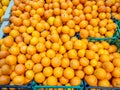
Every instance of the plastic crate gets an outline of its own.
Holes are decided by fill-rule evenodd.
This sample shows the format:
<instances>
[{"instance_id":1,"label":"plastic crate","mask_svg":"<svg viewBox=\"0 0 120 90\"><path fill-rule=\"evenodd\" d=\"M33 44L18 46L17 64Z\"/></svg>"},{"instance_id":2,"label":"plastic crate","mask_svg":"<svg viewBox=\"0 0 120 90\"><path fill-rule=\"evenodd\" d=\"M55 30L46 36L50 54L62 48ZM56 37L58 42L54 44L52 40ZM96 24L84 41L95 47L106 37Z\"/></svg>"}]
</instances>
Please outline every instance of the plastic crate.
<instances>
[{"instance_id":1,"label":"plastic crate","mask_svg":"<svg viewBox=\"0 0 120 90\"><path fill-rule=\"evenodd\" d=\"M55 90L60 90L58 89L67 90L83 90L84 88L83 80L80 85L76 86L45 86L39 85L34 81L33 80L32 85L33 90L44 90L42 89L47 90L49 90L53 88Z\"/></svg>"},{"instance_id":2,"label":"plastic crate","mask_svg":"<svg viewBox=\"0 0 120 90\"><path fill-rule=\"evenodd\" d=\"M92 86L88 85L85 81L83 82L85 86L84 89L85 90L93 90L91 89L96 90L120 90L120 88L118 87L106 87L96 86Z\"/></svg>"},{"instance_id":3,"label":"plastic crate","mask_svg":"<svg viewBox=\"0 0 120 90\"><path fill-rule=\"evenodd\" d=\"M15 90L13 89L18 90L32 90L32 86L30 85L19 86L21 85L17 86L19 85L0 85L0 90L4 89L2 90L7 89L8 90L12 89Z\"/></svg>"}]
</instances>

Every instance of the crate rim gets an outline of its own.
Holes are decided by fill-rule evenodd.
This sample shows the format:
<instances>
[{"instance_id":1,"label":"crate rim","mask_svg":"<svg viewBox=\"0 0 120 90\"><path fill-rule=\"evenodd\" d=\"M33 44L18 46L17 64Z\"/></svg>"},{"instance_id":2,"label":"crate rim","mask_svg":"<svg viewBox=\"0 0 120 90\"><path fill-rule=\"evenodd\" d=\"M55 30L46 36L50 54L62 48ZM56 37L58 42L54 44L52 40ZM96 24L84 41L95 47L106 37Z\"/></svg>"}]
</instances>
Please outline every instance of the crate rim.
<instances>
[{"instance_id":1,"label":"crate rim","mask_svg":"<svg viewBox=\"0 0 120 90\"><path fill-rule=\"evenodd\" d=\"M81 81L81 84L76 86L51 86L43 85L39 85L34 81L31 83L33 84L32 87L35 88L84 88L84 84L82 79Z\"/></svg>"}]
</instances>

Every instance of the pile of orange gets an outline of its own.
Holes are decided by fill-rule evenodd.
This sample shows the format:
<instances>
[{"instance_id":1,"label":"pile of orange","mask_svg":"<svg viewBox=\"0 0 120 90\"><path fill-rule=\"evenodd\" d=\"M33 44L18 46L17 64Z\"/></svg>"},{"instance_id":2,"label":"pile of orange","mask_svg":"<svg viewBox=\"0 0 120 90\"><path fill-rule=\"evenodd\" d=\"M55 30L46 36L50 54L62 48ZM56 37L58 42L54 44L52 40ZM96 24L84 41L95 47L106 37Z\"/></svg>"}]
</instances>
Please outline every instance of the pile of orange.
<instances>
[{"instance_id":1,"label":"pile of orange","mask_svg":"<svg viewBox=\"0 0 120 90\"><path fill-rule=\"evenodd\" d=\"M34 79L38 84L54 86L61 85L72 85L72 86L80 84L83 78L89 85L93 85L115 87L120 87L120 55L117 51L117 47L108 43L104 41L100 42L90 42L86 39L82 39L80 40L75 37L74 36L76 32L80 33L82 38L87 38L88 36L99 37L105 37L103 36L111 37L115 31L116 27L115 23L111 19L110 13L111 9L109 4L114 5L119 4L119 0L116 0L116 2L112 2L112 0L106 0L108 1L100 0L89 0L91 1L85 0L45 0L29 0L14 0L14 5L12 9L10 20L11 24L3 29L4 33L9 35L4 38L0 40L0 85L10 84L11 85L24 85L29 83Z\"/></svg>"}]
</instances>

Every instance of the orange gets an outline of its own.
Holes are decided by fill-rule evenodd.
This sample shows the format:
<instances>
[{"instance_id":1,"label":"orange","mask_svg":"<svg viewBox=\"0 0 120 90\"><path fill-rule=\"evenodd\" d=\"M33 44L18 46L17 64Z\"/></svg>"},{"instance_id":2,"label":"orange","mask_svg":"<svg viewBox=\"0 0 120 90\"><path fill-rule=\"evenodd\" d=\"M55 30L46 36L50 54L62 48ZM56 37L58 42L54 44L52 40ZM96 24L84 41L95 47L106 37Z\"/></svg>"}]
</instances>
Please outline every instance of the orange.
<instances>
[{"instance_id":1,"label":"orange","mask_svg":"<svg viewBox=\"0 0 120 90\"><path fill-rule=\"evenodd\" d=\"M59 40L59 35L57 34L52 34L50 40L53 42L58 42Z\"/></svg>"},{"instance_id":2,"label":"orange","mask_svg":"<svg viewBox=\"0 0 120 90\"><path fill-rule=\"evenodd\" d=\"M61 15L61 19L63 22L67 22L69 19L70 18L68 14L66 13L62 13Z\"/></svg>"},{"instance_id":3,"label":"orange","mask_svg":"<svg viewBox=\"0 0 120 90\"><path fill-rule=\"evenodd\" d=\"M54 67L59 67L61 65L61 61L59 57L53 57L51 60L51 65Z\"/></svg>"},{"instance_id":4,"label":"orange","mask_svg":"<svg viewBox=\"0 0 120 90\"><path fill-rule=\"evenodd\" d=\"M31 8L31 7L32 6L28 5L26 6L25 7L25 11L30 12Z\"/></svg>"},{"instance_id":5,"label":"orange","mask_svg":"<svg viewBox=\"0 0 120 90\"><path fill-rule=\"evenodd\" d=\"M55 69L54 67L53 74L54 76L58 78L62 77L63 75L63 70L65 70L61 67L56 67Z\"/></svg>"},{"instance_id":6,"label":"orange","mask_svg":"<svg viewBox=\"0 0 120 90\"><path fill-rule=\"evenodd\" d=\"M68 79L66 79L66 78L62 76L62 77L59 78L60 83L63 84L67 84L68 83Z\"/></svg>"},{"instance_id":7,"label":"orange","mask_svg":"<svg viewBox=\"0 0 120 90\"><path fill-rule=\"evenodd\" d=\"M41 57L40 54L34 54L32 57L32 61L35 63L39 63L41 61Z\"/></svg>"},{"instance_id":8,"label":"orange","mask_svg":"<svg viewBox=\"0 0 120 90\"><path fill-rule=\"evenodd\" d=\"M90 13L92 10L90 6L86 6L83 11L85 12L83 13Z\"/></svg>"},{"instance_id":9,"label":"orange","mask_svg":"<svg viewBox=\"0 0 120 90\"><path fill-rule=\"evenodd\" d=\"M69 67L68 67L64 70L64 74L63 74L66 79L72 79L73 78L75 74L73 69Z\"/></svg>"},{"instance_id":10,"label":"orange","mask_svg":"<svg viewBox=\"0 0 120 90\"><path fill-rule=\"evenodd\" d=\"M46 67L43 69L43 73L45 77L48 77L52 75L53 73L53 68L49 66L47 67Z\"/></svg>"},{"instance_id":11,"label":"orange","mask_svg":"<svg viewBox=\"0 0 120 90\"><path fill-rule=\"evenodd\" d=\"M56 51L59 51L60 46L59 43L53 43L51 48Z\"/></svg>"},{"instance_id":12,"label":"orange","mask_svg":"<svg viewBox=\"0 0 120 90\"><path fill-rule=\"evenodd\" d=\"M97 66L96 64L95 68L99 68L102 67L102 62L98 61Z\"/></svg>"},{"instance_id":13,"label":"orange","mask_svg":"<svg viewBox=\"0 0 120 90\"><path fill-rule=\"evenodd\" d=\"M67 50L69 50L73 48L73 42L71 41L67 41L64 45Z\"/></svg>"},{"instance_id":14,"label":"orange","mask_svg":"<svg viewBox=\"0 0 120 90\"><path fill-rule=\"evenodd\" d=\"M30 41L31 46L32 45L36 45L39 41L40 40L36 37L32 37Z\"/></svg>"},{"instance_id":15,"label":"orange","mask_svg":"<svg viewBox=\"0 0 120 90\"><path fill-rule=\"evenodd\" d=\"M37 31L33 31L32 34L33 37L40 37L40 33Z\"/></svg>"},{"instance_id":16,"label":"orange","mask_svg":"<svg viewBox=\"0 0 120 90\"><path fill-rule=\"evenodd\" d=\"M34 27L31 26L26 29L27 33L31 34L34 30Z\"/></svg>"},{"instance_id":17,"label":"orange","mask_svg":"<svg viewBox=\"0 0 120 90\"><path fill-rule=\"evenodd\" d=\"M85 80L89 85L93 86L97 86L97 82L98 82L96 77L93 75L88 75L90 76L85 76Z\"/></svg>"},{"instance_id":18,"label":"orange","mask_svg":"<svg viewBox=\"0 0 120 90\"><path fill-rule=\"evenodd\" d=\"M0 84L3 85L8 85L10 81L10 77L6 75L1 75L0 78Z\"/></svg>"},{"instance_id":19,"label":"orange","mask_svg":"<svg viewBox=\"0 0 120 90\"><path fill-rule=\"evenodd\" d=\"M108 80L104 79L99 81L98 82L98 86L110 87L110 82Z\"/></svg>"},{"instance_id":20,"label":"orange","mask_svg":"<svg viewBox=\"0 0 120 90\"><path fill-rule=\"evenodd\" d=\"M71 14L72 12L72 8L68 7L70 8L66 8L68 9L66 10L68 14Z\"/></svg>"},{"instance_id":21,"label":"orange","mask_svg":"<svg viewBox=\"0 0 120 90\"><path fill-rule=\"evenodd\" d=\"M47 19L52 16L53 12L49 10L46 10L44 13L45 18L47 18Z\"/></svg>"},{"instance_id":22,"label":"orange","mask_svg":"<svg viewBox=\"0 0 120 90\"><path fill-rule=\"evenodd\" d=\"M66 2L62 2L61 5L61 9L67 9L68 8L68 4Z\"/></svg>"},{"instance_id":23,"label":"orange","mask_svg":"<svg viewBox=\"0 0 120 90\"><path fill-rule=\"evenodd\" d=\"M16 18L16 16L13 20L13 23L17 26L23 25L22 24L22 19L20 18Z\"/></svg>"},{"instance_id":24,"label":"orange","mask_svg":"<svg viewBox=\"0 0 120 90\"><path fill-rule=\"evenodd\" d=\"M20 50L19 51L19 47L13 46L11 47L10 47L9 51L12 55L16 55L15 56L19 54Z\"/></svg>"},{"instance_id":25,"label":"orange","mask_svg":"<svg viewBox=\"0 0 120 90\"><path fill-rule=\"evenodd\" d=\"M3 32L7 34L11 32L11 28L8 26L7 26L3 28Z\"/></svg>"},{"instance_id":26,"label":"orange","mask_svg":"<svg viewBox=\"0 0 120 90\"><path fill-rule=\"evenodd\" d=\"M120 67L120 59L118 58L114 58L113 61L113 65L117 67Z\"/></svg>"},{"instance_id":27,"label":"orange","mask_svg":"<svg viewBox=\"0 0 120 90\"><path fill-rule=\"evenodd\" d=\"M9 52L7 51L1 50L0 53L0 58L4 58L9 55Z\"/></svg>"},{"instance_id":28,"label":"orange","mask_svg":"<svg viewBox=\"0 0 120 90\"><path fill-rule=\"evenodd\" d=\"M27 70L25 73L26 78L30 80L33 80L34 76L34 72L31 70Z\"/></svg>"},{"instance_id":29,"label":"orange","mask_svg":"<svg viewBox=\"0 0 120 90\"><path fill-rule=\"evenodd\" d=\"M85 15L87 20L91 20L92 18L92 14L87 13L86 15Z\"/></svg>"},{"instance_id":30,"label":"orange","mask_svg":"<svg viewBox=\"0 0 120 90\"><path fill-rule=\"evenodd\" d=\"M70 67L74 69L78 69L79 65L79 61L77 59L74 59L70 60Z\"/></svg>"},{"instance_id":31,"label":"orange","mask_svg":"<svg viewBox=\"0 0 120 90\"><path fill-rule=\"evenodd\" d=\"M100 54L100 61L103 62L110 61L110 56L106 54L102 54L101 56Z\"/></svg>"},{"instance_id":32,"label":"orange","mask_svg":"<svg viewBox=\"0 0 120 90\"><path fill-rule=\"evenodd\" d=\"M54 21L54 26L55 26L57 27L62 26L62 21L60 17L61 16L57 16ZM54 14L58 14L56 15L60 14L60 9L56 8L54 10Z\"/></svg>"},{"instance_id":33,"label":"orange","mask_svg":"<svg viewBox=\"0 0 120 90\"><path fill-rule=\"evenodd\" d=\"M46 57L46 52L41 52L40 54L41 58Z\"/></svg>"},{"instance_id":34,"label":"orange","mask_svg":"<svg viewBox=\"0 0 120 90\"><path fill-rule=\"evenodd\" d=\"M117 51L117 47L114 45L110 45L109 50L108 48L109 53L112 53Z\"/></svg>"},{"instance_id":35,"label":"orange","mask_svg":"<svg viewBox=\"0 0 120 90\"><path fill-rule=\"evenodd\" d=\"M54 23L55 17L52 16L48 18L47 22L49 25L53 25Z\"/></svg>"},{"instance_id":36,"label":"orange","mask_svg":"<svg viewBox=\"0 0 120 90\"><path fill-rule=\"evenodd\" d=\"M78 51L78 56L80 57L84 57L85 55L85 49L81 49L79 50Z\"/></svg>"},{"instance_id":37,"label":"orange","mask_svg":"<svg viewBox=\"0 0 120 90\"><path fill-rule=\"evenodd\" d=\"M111 73L107 73L106 78L104 79L110 80L112 77Z\"/></svg>"},{"instance_id":38,"label":"orange","mask_svg":"<svg viewBox=\"0 0 120 90\"><path fill-rule=\"evenodd\" d=\"M74 9L72 13L73 16L79 16L81 12L77 9Z\"/></svg>"},{"instance_id":39,"label":"orange","mask_svg":"<svg viewBox=\"0 0 120 90\"><path fill-rule=\"evenodd\" d=\"M42 52L46 50L45 45L42 43L38 43L36 46L36 48L38 52Z\"/></svg>"},{"instance_id":40,"label":"orange","mask_svg":"<svg viewBox=\"0 0 120 90\"><path fill-rule=\"evenodd\" d=\"M31 60L27 60L25 63L26 70L27 69L32 69L34 65L34 62Z\"/></svg>"},{"instance_id":41,"label":"orange","mask_svg":"<svg viewBox=\"0 0 120 90\"><path fill-rule=\"evenodd\" d=\"M28 19L24 20L23 21L23 26L29 27L30 25L30 20Z\"/></svg>"},{"instance_id":42,"label":"orange","mask_svg":"<svg viewBox=\"0 0 120 90\"><path fill-rule=\"evenodd\" d=\"M39 39L39 43L45 43L45 39L46 38L42 37L37 38Z\"/></svg>"},{"instance_id":43,"label":"orange","mask_svg":"<svg viewBox=\"0 0 120 90\"><path fill-rule=\"evenodd\" d=\"M45 30L41 32L41 37L47 38L46 37L50 34L48 33L50 32Z\"/></svg>"},{"instance_id":44,"label":"orange","mask_svg":"<svg viewBox=\"0 0 120 90\"><path fill-rule=\"evenodd\" d=\"M72 20L70 20L67 22L67 26L70 28L74 28L75 26L75 22Z\"/></svg>"},{"instance_id":45,"label":"orange","mask_svg":"<svg viewBox=\"0 0 120 90\"><path fill-rule=\"evenodd\" d=\"M67 52L69 53L67 53L69 58L74 59L77 57L77 51L74 49L72 49Z\"/></svg>"},{"instance_id":46,"label":"orange","mask_svg":"<svg viewBox=\"0 0 120 90\"><path fill-rule=\"evenodd\" d=\"M99 18L101 19L105 19L106 18L106 14L104 13L99 13Z\"/></svg>"},{"instance_id":47,"label":"orange","mask_svg":"<svg viewBox=\"0 0 120 90\"><path fill-rule=\"evenodd\" d=\"M58 83L57 78L53 76L49 76L47 79L47 85L52 86L56 86Z\"/></svg>"},{"instance_id":48,"label":"orange","mask_svg":"<svg viewBox=\"0 0 120 90\"><path fill-rule=\"evenodd\" d=\"M73 77L70 81L70 83L72 86L76 86L81 84L81 79L78 77L77 76Z\"/></svg>"},{"instance_id":49,"label":"orange","mask_svg":"<svg viewBox=\"0 0 120 90\"><path fill-rule=\"evenodd\" d=\"M70 28L69 27L65 25L65 26L62 27L62 33L67 34L70 32Z\"/></svg>"},{"instance_id":50,"label":"orange","mask_svg":"<svg viewBox=\"0 0 120 90\"><path fill-rule=\"evenodd\" d=\"M84 43L80 40L76 40L74 43L74 48L77 49L82 49L82 44Z\"/></svg>"},{"instance_id":51,"label":"orange","mask_svg":"<svg viewBox=\"0 0 120 90\"><path fill-rule=\"evenodd\" d=\"M44 77L43 73L40 72L40 73L35 74L34 79L37 83L41 83L44 82L45 78L45 75Z\"/></svg>"},{"instance_id":52,"label":"orange","mask_svg":"<svg viewBox=\"0 0 120 90\"><path fill-rule=\"evenodd\" d=\"M38 8L36 12L38 14L41 16L45 15L44 14L44 8Z\"/></svg>"},{"instance_id":53,"label":"orange","mask_svg":"<svg viewBox=\"0 0 120 90\"><path fill-rule=\"evenodd\" d=\"M0 67L2 67L5 63L5 59L1 59L0 62Z\"/></svg>"},{"instance_id":54,"label":"orange","mask_svg":"<svg viewBox=\"0 0 120 90\"><path fill-rule=\"evenodd\" d=\"M31 19L31 26L35 27L37 25L38 21L39 20L33 19ZM33 30L33 32L34 32L34 31Z\"/></svg>"},{"instance_id":55,"label":"orange","mask_svg":"<svg viewBox=\"0 0 120 90\"><path fill-rule=\"evenodd\" d=\"M105 49L109 49L109 45L110 46L108 42L102 41L101 43Z\"/></svg>"},{"instance_id":56,"label":"orange","mask_svg":"<svg viewBox=\"0 0 120 90\"><path fill-rule=\"evenodd\" d=\"M51 49L49 49L46 53L47 57L52 58L55 56L55 51Z\"/></svg>"},{"instance_id":57,"label":"orange","mask_svg":"<svg viewBox=\"0 0 120 90\"><path fill-rule=\"evenodd\" d=\"M113 78L112 81L112 85L115 87L120 87L120 78Z\"/></svg>"},{"instance_id":58,"label":"orange","mask_svg":"<svg viewBox=\"0 0 120 90\"><path fill-rule=\"evenodd\" d=\"M41 64L44 66L49 66L50 64L50 58L46 57L43 57L41 60Z\"/></svg>"},{"instance_id":59,"label":"orange","mask_svg":"<svg viewBox=\"0 0 120 90\"><path fill-rule=\"evenodd\" d=\"M105 71L108 72L112 72L114 69L114 64L113 64L110 62L104 62L102 65L103 69L107 70Z\"/></svg>"},{"instance_id":60,"label":"orange","mask_svg":"<svg viewBox=\"0 0 120 90\"><path fill-rule=\"evenodd\" d=\"M25 66L22 64L17 64L15 67L15 72L20 75L23 74L24 74L25 70Z\"/></svg>"},{"instance_id":61,"label":"orange","mask_svg":"<svg viewBox=\"0 0 120 90\"><path fill-rule=\"evenodd\" d=\"M27 53L31 55L35 54L36 53L36 49L33 45L29 45L27 48Z\"/></svg>"},{"instance_id":62,"label":"orange","mask_svg":"<svg viewBox=\"0 0 120 90\"><path fill-rule=\"evenodd\" d=\"M81 39L82 37L83 39L88 37L89 33L86 29L81 29L80 32Z\"/></svg>"},{"instance_id":63,"label":"orange","mask_svg":"<svg viewBox=\"0 0 120 90\"><path fill-rule=\"evenodd\" d=\"M83 58L80 58L79 63L80 61L80 65L85 66L89 65L89 61L88 58L85 57L81 57Z\"/></svg>"},{"instance_id":64,"label":"orange","mask_svg":"<svg viewBox=\"0 0 120 90\"><path fill-rule=\"evenodd\" d=\"M54 1L53 4L53 8L59 8L60 6L58 2L60 1Z\"/></svg>"},{"instance_id":65,"label":"orange","mask_svg":"<svg viewBox=\"0 0 120 90\"><path fill-rule=\"evenodd\" d=\"M64 68L68 67L70 63L70 60L67 58L62 58L61 61L61 66Z\"/></svg>"},{"instance_id":66,"label":"orange","mask_svg":"<svg viewBox=\"0 0 120 90\"><path fill-rule=\"evenodd\" d=\"M37 23L36 26L36 30L40 32L42 32L45 28L44 23Z\"/></svg>"},{"instance_id":67,"label":"orange","mask_svg":"<svg viewBox=\"0 0 120 90\"><path fill-rule=\"evenodd\" d=\"M13 45L14 41L13 37L12 36L8 36L3 39L3 44L8 47Z\"/></svg>"},{"instance_id":68,"label":"orange","mask_svg":"<svg viewBox=\"0 0 120 90\"><path fill-rule=\"evenodd\" d=\"M75 33L74 29L70 29L69 36L71 36L71 37L75 35Z\"/></svg>"},{"instance_id":69,"label":"orange","mask_svg":"<svg viewBox=\"0 0 120 90\"><path fill-rule=\"evenodd\" d=\"M95 57L95 52L91 50L86 50L86 52L85 56L89 59L94 59Z\"/></svg>"},{"instance_id":70,"label":"orange","mask_svg":"<svg viewBox=\"0 0 120 90\"><path fill-rule=\"evenodd\" d=\"M120 57L120 54L118 52L114 52L116 53L113 53L113 55L115 59Z\"/></svg>"},{"instance_id":71,"label":"orange","mask_svg":"<svg viewBox=\"0 0 120 90\"><path fill-rule=\"evenodd\" d=\"M10 65L13 66L11 65L16 65L17 61L17 60L16 56L12 55L8 55L6 58L6 61L5 59L6 64Z\"/></svg>"},{"instance_id":72,"label":"orange","mask_svg":"<svg viewBox=\"0 0 120 90\"><path fill-rule=\"evenodd\" d=\"M22 45L24 46L20 47L20 51L23 55L24 54L27 52L27 45Z\"/></svg>"},{"instance_id":73,"label":"orange","mask_svg":"<svg viewBox=\"0 0 120 90\"><path fill-rule=\"evenodd\" d=\"M85 73L81 70L77 70L75 73L77 77L80 77L78 78L83 79L85 75Z\"/></svg>"},{"instance_id":74,"label":"orange","mask_svg":"<svg viewBox=\"0 0 120 90\"><path fill-rule=\"evenodd\" d=\"M118 78L120 77L120 67L115 67L113 71L112 72L112 76Z\"/></svg>"},{"instance_id":75,"label":"orange","mask_svg":"<svg viewBox=\"0 0 120 90\"><path fill-rule=\"evenodd\" d=\"M35 64L33 67L33 71L34 73L38 73L42 71L43 70L43 66L42 65L38 63L39 64Z\"/></svg>"},{"instance_id":76,"label":"orange","mask_svg":"<svg viewBox=\"0 0 120 90\"><path fill-rule=\"evenodd\" d=\"M101 79L105 79L106 75L106 71L105 70L101 68L97 68L96 70L95 68L94 74L97 78L98 79L103 80Z\"/></svg>"},{"instance_id":77,"label":"orange","mask_svg":"<svg viewBox=\"0 0 120 90\"><path fill-rule=\"evenodd\" d=\"M46 41L45 43L45 47L49 49L51 48L52 44L50 41Z\"/></svg>"},{"instance_id":78,"label":"orange","mask_svg":"<svg viewBox=\"0 0 120 90\"><path fill-rule=\"evenodd\" d=\"M81 18L77 16L73 17L73 19L76 25L77 24L81 23L80 22L80 20ZM83 17L84 17L84 16L83 15ZM79 26L80 25L78 25L78 26Z\"/></svg>"},{"instance_id":79,"label":"orange","mask_svg":"<svg viewBox=\"0 0 120 90\"><path fill-rule=\"evenodd\" d=\"M102 19L99 23L100 28L101 27L105 27L107 24L107 20L105 18L103 21Z\"/></svg>"},{"instance_id":80,"label":"orange","mask_svg":"<svg viewBox=\"0 0 120 90\"><path fill-rule=\"evenodd\" d=\"M11 80L12 79L19 74L15 73L17 72L12 72L10 75Z\"/></svg>"},{"instance_id":81,"label":"orange","mask_svg":"<svg viewBox=\"0 0 120 90\"><path fill-rule=\"evenodd\" d=\"M34 9L38 9L40 7L39 3L35 2L34 3L33 1L32 6Z\"/></svg>"},{"instance_id":82,"label":"orange","mask_svg":"<svg viewBox=\"0 0 120 90\"><path fill-rule=\"evenodd\" d=\"M92 26L97 26L98 24L98 20L96 19L92 19L91 18L90 23Z\"/></svg>"},{"instance_id":83,"label":"orange","mask_svg":"<svg viewBox=\"0 0 120 90\"><path fill-rule=\"evenodd\" d=\"M2 66L1 69L1 73L5 75L9 75L11 73L11 69L9 65L6 64Z\"/></svg>"},{"instance_id":84,"label":"orange","mask_svg":"<svg viewBox=\"0 0 120 90\"><path fill-rule=\"evenodd\" d=\"M23 85L25 80L24 76L15 76L13 80L13 84L16 85Z\"/></svg>"},{"instance_id":85,"label":"orange","mask_svg":"<svg viewBox=\"0 0 120 90\"><path fill-rule=\"evenodd\" d=\"M96 44L92 44L94 45L90 45L89 49L95 51L93 52L97 52L99 48L98 47Z\"/></svg>"},{"instance_id":86,"label":"orange","mask_svg":"<svg viewBox=\"0 0 120 90\"><path fill-rule=\"evenodd\" d=\"M94 72L94 68L90 65L86 66L84 69L84 73L88 75L90 75Z\"/></svg>"},{"instance_id":87,"label":"orange","mask_svg":"<svg viewBox=\"0 0 120 90\"><path fill-rule=\"evenodd\" d=\"M96 59L92 59L90 62L90 65L94 67L97 66L98 62Z\"/></svg>"},{"instance_id":88,"label":"orange","mask_svg":"<svg viewBox=\"0 0 120 90\"><path fill-rule=\"evenodd\" d=\"M70 40L70 36L67 34L62 34L61 37L62 42L66 42Z\"/></svg>"},{"instance_id":89,"label":"orange","mask_svg":"<svg viewBox=\"0 0 120 90\"><path fill-rule=\"evenodd\" d=\"M87 28L85 27L88 25L88 21L84 20L82 21L81 21L79 25L81 29Z\"/></svg>"},{"instance_id":90,"label":"orange","mask_svg":"<svg viewBox=\"0 0 120 90\"><path fill-rule=\"evenodd\" d=\"M17 36L15 39L16 43L22 42L23 40L22 36Z\"/></svg>"}]
</instances>

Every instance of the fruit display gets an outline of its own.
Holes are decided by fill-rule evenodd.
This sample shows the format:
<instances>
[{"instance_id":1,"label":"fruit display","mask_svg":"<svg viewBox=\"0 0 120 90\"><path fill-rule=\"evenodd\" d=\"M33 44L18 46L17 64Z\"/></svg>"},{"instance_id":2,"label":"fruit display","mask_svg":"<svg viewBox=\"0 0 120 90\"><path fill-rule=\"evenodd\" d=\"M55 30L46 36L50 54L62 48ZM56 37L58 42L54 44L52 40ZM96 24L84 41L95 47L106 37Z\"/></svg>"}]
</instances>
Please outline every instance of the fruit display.
<instances>
[{"instance_id":1,"label":"fruit display","mask_svg":"<svg viewBox=\"0 0 120 90\"><path fill-rule=\"evenodd\" d=\"M7 85L5 84L14 85L25 85L30 83L33 79L37 84L41 85L50 86L73 86L80 85L83 79L91 86L116 87L120 87L120 55L117 51L117 47L115 45L111 45L105 41L95 42L91 42L86 39L88 36L95 37L112 37L116 29L116 24L112 21L110 12L113 5L117 8L119 8L120 2L119 0L113 1L115 0L14 0L14 5L12 8L10 20L10 25L3 28L3 31L7 36L1 39L0 40L0 85ZM79 32L82 39L79 39L74 35ZM113 7L112 11L115 9Z\"/></svg>"},{"instance_id":2,"label":"fruit display","mask_svg":"<svg viewBox=\"0 0 120 90\"><path fill-rule=\"evenodd\" d=\"M10 0L0 0L0 23L2 21L3 17L8 5L9 5Z\"/></svg>"}]
</instances>

